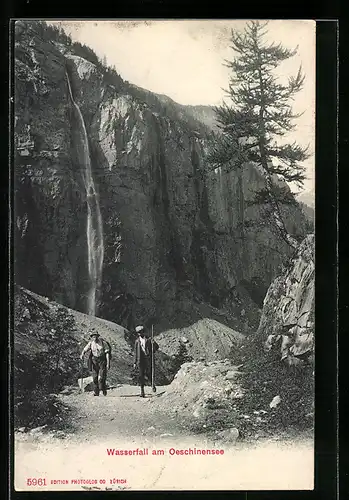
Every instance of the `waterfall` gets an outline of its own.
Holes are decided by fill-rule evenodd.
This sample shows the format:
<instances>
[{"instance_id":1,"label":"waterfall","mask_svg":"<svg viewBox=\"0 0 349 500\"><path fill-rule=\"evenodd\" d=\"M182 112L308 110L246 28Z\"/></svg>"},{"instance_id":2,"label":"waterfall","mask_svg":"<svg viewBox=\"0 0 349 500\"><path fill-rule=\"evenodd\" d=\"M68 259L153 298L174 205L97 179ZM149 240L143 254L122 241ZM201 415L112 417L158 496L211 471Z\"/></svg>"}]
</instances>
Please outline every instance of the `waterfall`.
<instances>
[{"instance_id":1,"label":"waterfall","mask_svg":"<svg viewBox=\"0 0 349 500\"><path fill-rule=\"evenodd\" d=\"M86 227L88 260L89 286L87 301L87 314L92 315L96 315L96 296L101 284L104 253L103 231L102 220L98 194L96 191L91 168L91 161L87 134L84 120L80 108L74 100L68 74L66 73L70 97L76 112L79 133L81 138L83 154L81 171L86 192L87 206L87 223Z\"/></svg>"}]
</instances>

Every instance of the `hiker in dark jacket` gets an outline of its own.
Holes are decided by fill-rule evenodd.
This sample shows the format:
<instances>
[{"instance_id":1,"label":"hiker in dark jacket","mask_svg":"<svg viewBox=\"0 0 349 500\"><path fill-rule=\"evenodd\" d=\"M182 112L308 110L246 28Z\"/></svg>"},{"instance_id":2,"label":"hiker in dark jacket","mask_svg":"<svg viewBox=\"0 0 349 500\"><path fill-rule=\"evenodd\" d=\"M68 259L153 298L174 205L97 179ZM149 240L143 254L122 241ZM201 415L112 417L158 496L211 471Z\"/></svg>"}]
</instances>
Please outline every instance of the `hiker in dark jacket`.
<instances>
[{"instance_id":1,"label":"hiker in dark jacket","mask_svg":"<svg viewBox=\"0 0 349 500\"><path fill-rule=\"evenodd\" d=\"M145 397L144 387L145 385L145 379L146 377L151 384L152 363L153 362L152 355L152 341L153 343L154 354L159 348L157 343L151 339L145 336L145 330L143 326L136 326L136 333L139 335L135 342L134 357L134 368L138 368L139 374L139 382L141 390L141 397ZM153 386L152 388L155 393L156 390L155 383L153 380Z\"/></svg>"},{"instance_id":2,"label":"hiker in dark jacket","mask_svg":"<svg viewBox=\"0 0 349 500\"><path fill-rule=\"evenodd\" d=\"M102 339L98 333L93 332L90 336L91 340L85 347L80 355L80 359L83 360L86 352L90 351L89 368L92 372L94 387L94 396L99 396L99 392L102 391L103 395L107 395L106 384L107 370L110 370L110 352L108 344Z\"/></svg>"}]
</instances>

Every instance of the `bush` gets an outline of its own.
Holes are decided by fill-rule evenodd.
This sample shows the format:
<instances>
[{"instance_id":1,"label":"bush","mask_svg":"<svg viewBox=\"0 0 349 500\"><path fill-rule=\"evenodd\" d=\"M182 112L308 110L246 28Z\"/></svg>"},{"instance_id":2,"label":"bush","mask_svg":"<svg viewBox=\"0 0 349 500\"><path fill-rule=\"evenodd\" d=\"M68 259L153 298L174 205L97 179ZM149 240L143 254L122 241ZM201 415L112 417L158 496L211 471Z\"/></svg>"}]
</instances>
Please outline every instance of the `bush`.
<instances>
[{"instance_id":1,"label":"bush","mask_svg":"<svg viewBox=\"0 0 349 500\"><path fill-rule=\"evenodd\" d=\"M37 386L33 389L25 392L15 398L14 413L14 426L16 430L21 427L32 428L44 425L59 427L66 424L66 418L67 408L53 395L46 393L44 388L40 386Z\"/></svg>"},{"instance_id":2,"label":"bush","mask_svg":"<svg viewBox=\"0 0 349 500\"><path fill-rule=\"evenodd\" d=\"M15 426L34 426L53 423L61 418L62 407L53 394L59 392L65 385L76 381L79 375L79 365L77 361L79 353L79 344L74 336L75 328L74 318L62 307L44 305L20 289L15 296L15 338L16 344L22 346L15 349L14 364L14 408Z\"/></svg>"}]
</instances>

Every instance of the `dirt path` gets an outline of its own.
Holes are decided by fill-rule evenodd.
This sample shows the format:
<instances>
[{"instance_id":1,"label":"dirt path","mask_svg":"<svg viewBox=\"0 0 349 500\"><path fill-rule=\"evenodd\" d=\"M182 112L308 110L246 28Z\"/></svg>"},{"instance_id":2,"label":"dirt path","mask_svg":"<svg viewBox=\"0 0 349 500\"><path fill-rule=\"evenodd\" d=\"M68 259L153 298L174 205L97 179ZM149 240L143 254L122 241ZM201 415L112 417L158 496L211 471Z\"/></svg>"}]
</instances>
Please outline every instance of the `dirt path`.
<instances>
[{"instance_id":1,"label":"dirt path","mask_svg":"<svg viewBox=\"0 0 349 500\"><path fill-rule=\"evenodd\" d=\"M101 438L115 437L139 440L145 437L159 437L163 434L171 434L171 436L182 436L186 434L183 424L171 411L164 411L159 400L166 394L166 386L157 388L157 392L153 393L148 386L146 390L146 397L141 399L139 387L131 385L121 385L109 390L107 396L93 397L91 393L77 393L60 397L63 403L67 402L73 411L73 421L75 418L75 438L92 438L97 435Z\"/></svg>"},{"instance_id":2,"label":"dirt path","mask_svg":"<svg viewBox=\"0 0 349 500\"><path fill-rule=\"evenodd\" d=\"M311 441L293 443L278 443L266 442L253 446L236 443L232 445L210 442L205 436L189 436L183 421L178 418L172 410L162 403L165 397L166 387L159 387L155 396L148 387L145 399L139 397L139 387L123 385L109 390L107 396L93 397L91 393L60 395L62 402L72 408L74 427L69 433L45 432L17 433L15 441L15 482L17 490L39 490L124 489L151 490L164 489L235 489L239 490L270 489L313 489L313 450ZM225 454L205 455L172 455L173 451L195 449L222 449ZM132 450L133 456L109 455L107 449ZM27 486L27 478L44 478L46 486ZM140 455L138 450L148 450L148 455Z\"/></svg>"}]
</instances>

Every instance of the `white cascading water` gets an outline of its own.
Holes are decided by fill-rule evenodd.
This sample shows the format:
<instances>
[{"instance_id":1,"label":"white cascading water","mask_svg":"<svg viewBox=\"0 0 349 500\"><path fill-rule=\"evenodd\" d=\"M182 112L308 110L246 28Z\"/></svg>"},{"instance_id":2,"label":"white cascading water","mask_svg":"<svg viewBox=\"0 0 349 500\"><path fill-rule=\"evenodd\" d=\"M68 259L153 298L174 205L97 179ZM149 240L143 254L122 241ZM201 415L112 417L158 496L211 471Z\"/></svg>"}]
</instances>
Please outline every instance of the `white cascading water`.
<instances>
[{"instance_id":1,"label":"white cascading water","mask_svg":"<svg viewBox=\"0 0 349 500\"><path fill-rule=\"evenodd\" d=\"M83 117L79 107L74 100L68 74L66 73L70 97L76 112L78 120L83 149L83 156L82 175L86 191L87 203L87 234L88 256L88 267L90 283L87 299L87 314L95 316L96 312L96 297L101 284L104 253L103 228L98 194L96 191L92 174L90 154L87 133Z\"/></svg>"}]
</instances>

